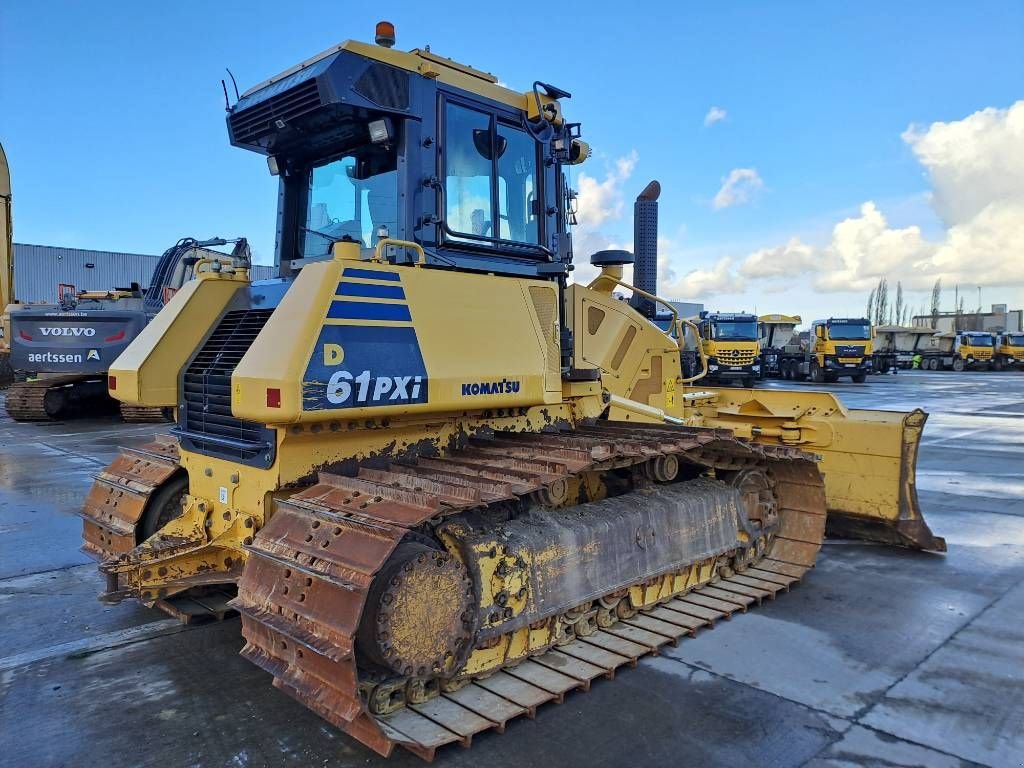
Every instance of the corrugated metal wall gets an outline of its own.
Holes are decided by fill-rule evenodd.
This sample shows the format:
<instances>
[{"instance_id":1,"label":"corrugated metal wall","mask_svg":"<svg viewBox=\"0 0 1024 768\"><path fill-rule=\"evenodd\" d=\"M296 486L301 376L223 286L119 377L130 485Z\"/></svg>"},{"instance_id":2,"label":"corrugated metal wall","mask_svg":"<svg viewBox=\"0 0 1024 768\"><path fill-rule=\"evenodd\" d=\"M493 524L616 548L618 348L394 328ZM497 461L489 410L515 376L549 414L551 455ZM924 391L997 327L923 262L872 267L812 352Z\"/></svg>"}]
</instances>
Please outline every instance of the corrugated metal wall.
<instances>
[{"instance_id":1,"label":"corrugated metal wall","mask_svg":"<svg viewBox=\"0 0 1024 768\"><path fill-rule=\"evenodd\" d=\"M129 286L133 282L147 285L157 260L157 255L134 254L14 243L15 281L15 296L21 302L53 302L57 300L57 283L69 283L80 289L104 289Z\"/></svg>"},{"instance_id":2,"label":"corrugated metal wall","mask_svg":"<svg viewBox=\"0 0 1024 768\"><path fill-rule=\"evenodd\" d=\"M127 287L136 282L145 287L149 283L159 255L137 254L80 249L15 243L15 296L21 302L56 302L58 283L68 283L85 290L103 290L116 287ZM253 280L275 277L274 266L254 265L251 276Z\"/></svg>"}]
</instances>

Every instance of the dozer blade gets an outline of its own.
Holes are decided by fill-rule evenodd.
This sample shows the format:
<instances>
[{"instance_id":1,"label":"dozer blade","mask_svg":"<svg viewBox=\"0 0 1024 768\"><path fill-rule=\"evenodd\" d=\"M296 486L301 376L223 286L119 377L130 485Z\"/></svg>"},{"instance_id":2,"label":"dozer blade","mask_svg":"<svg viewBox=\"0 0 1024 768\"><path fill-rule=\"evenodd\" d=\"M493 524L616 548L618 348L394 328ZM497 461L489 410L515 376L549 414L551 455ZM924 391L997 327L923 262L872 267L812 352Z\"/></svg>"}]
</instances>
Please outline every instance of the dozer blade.
<instances>
[{"instance_id":1,"label":"dozer blade","mask_svg":"<svg viewBox=\"0 0 1024 768\"><path fill-rule=\"evenodd\" d=\"M945 539L932 533L921 512L916 489L916 465L919 445L927 414L918 408L910 413L847 408L831 393L781 390L701 389L697 396L709 393L715 395L715 414L706 419L710 425L731 427L739 435L749 434L763 443L791 443L822 456L820 468L825 478L829 534L940 552L946 551Z\"/></svg>"},{"instance_id":2,"label":"dozer blade","mask_svg":"<svg viewBox=\"0 0 1024 768\"><path fill-rule=\"evenodd\" d=\"M919 446L927 414L919 409L906 413L853 409L837 429L837 437L842 437L847 429L861 431L873 453L867 455L844 449L842 440L837 439L832 447L819 449L823 457L822 468L825 477L828 508L827 530L830 536L849 537L945 553L947 548L944 538L934 535L923 517L916 489L916 466Z\"/></svg>"}]
</instances>

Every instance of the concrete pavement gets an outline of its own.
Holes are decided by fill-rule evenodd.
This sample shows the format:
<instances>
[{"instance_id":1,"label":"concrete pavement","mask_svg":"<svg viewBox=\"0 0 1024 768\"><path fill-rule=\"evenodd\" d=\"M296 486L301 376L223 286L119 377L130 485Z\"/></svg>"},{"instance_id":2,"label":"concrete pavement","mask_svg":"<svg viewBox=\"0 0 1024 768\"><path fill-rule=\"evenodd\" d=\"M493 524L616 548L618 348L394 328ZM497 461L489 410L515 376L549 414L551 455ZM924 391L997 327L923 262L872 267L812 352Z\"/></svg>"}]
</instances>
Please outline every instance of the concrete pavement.
<instances>
[{"instance_id":1,"label":"concrete pavement","mask_svg":"<svg viewBox=\"0 0 1024 768\"><path fill-rule=\"evenodd\" d=\"M446 766L520 766L556 763L561 766L759 765L1018 766L1024 763L1024 391L1024 373L910 372L871 378L868 383L826 385L852 407L923 408L930 413L917 469L922 506L933 530L948 539L948 555L922 554L851 541L828 541L816 567L791 593L665 652L540 712L536 720L513 720L505 734L479 734L471 751L450 748L437 756ZM97 422L17 425L0 415L0 732L4 735L0 766L291 766L420 765L418 758L399 752L385 762L270 686L271 677L236 655L242 644L237 618L214 625L183 627L134 604L106 607L94 600L100 584L93 564L78 552L80 523L75 514L96 470L114 456L117 445L146 437L153 428ZM769 387L811 387L794 383L770 383Z\"/></svg>"}]
</instances>

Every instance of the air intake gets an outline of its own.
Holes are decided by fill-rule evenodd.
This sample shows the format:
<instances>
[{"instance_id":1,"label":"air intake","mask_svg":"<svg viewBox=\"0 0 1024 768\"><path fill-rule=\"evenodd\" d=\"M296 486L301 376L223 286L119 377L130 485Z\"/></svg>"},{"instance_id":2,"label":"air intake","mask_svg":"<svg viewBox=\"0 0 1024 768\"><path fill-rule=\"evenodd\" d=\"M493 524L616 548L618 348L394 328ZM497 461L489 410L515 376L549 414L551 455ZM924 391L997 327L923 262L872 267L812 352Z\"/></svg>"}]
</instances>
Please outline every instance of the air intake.
<instances>
[{"instance_id":1,"label":"air intake","mask_svg":"<svg viewBox=\"0 0 1024 768\"><path fill-rule=\"evenodd\" d=\"M660 194L660 184L656 180L650 182L636 199L634 206L634 266L633 285L651 295L657 295L658 254L657 249L658 227L658 198ZM646 317L653 318L656 314L656 305L650 300L635 294L630 301L631 306Z\"/></svg>"},{"instance_id":2,"label":"air intake","mask_svg":"<svg viewBox=\"0 0 1024 768\"><path fill-rule=\"evenodd\" d=\"M371 63L353 86L353 90L368 100L384 108L406 110L409 106L409 74L395 68L379 63Z\"/></svg>"},{"instance_id":3,"label":"air intake","mask_svg":"<svg viewBox=\"0 0 1024 768\"><path fill-rule=\"evenodd\" d=\"M179 426L173 430L180 438L184 447L197 452L254 466L267 467L273 462L275 444L274 433L263 424L235 418L231 410L231 377L236 367L272 314L272 310L249 310L229 311L190 362L183 376L183 399L179 414Z\"/></svg>"},{"instance_id":4,"label":"air intake","mask_svg":"<svg viewBox=\"0 0 1024 768\"><path fill-rule=\"evenodd\" d=\"M255 143L258 139L281 130L279 124L287 126L293 121L315 110L321 105L321 101L316 79L309 79L273 97L230 115L228 119L233 141L237 143Z\"/></svg>"}]
</instances>

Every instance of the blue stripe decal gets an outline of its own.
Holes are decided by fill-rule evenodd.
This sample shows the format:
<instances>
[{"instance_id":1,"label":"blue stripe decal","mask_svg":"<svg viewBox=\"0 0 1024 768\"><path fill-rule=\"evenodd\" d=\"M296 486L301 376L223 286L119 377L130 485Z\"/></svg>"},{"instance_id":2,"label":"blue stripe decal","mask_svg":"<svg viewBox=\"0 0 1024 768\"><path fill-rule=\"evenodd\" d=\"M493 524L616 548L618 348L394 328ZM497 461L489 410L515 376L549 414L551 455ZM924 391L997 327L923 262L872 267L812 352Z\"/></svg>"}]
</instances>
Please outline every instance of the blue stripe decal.
<instances>
[{"instance_id":1,"label":"blue stripe decal","mask_svg":"<svg viewBox=\"0 0 1024 768\"><path fill-rule=\"evenodd\" d=\"M375 298L392 299L406 299L404 292L401 286L389 286L361 283L340 283L337 295L346 296Z\"/></svg>"},{"instance_id":2,"label":"blue stripe decal","mask_svg":"<svg viewBox=\"0 0 1024 768\"><path fill-rule=\"evenodd\" d=\"M371 270L367 270L355 268L345 268L343 272L343 277L392 281L400 281L400 275L395 272L391 272Z\"/></svg>"},{"instance_id":3,"label":"blue stripe decal","mask_svg":"<svg viewBox=\"0 0 1024 768\"><path fill-rule=\"evenodd\" d=\"M332 319L401 321L411 321L411 316L407 305L383 304L348 301L333 301L326 316Z\"/></svg>"}]
</instances>

